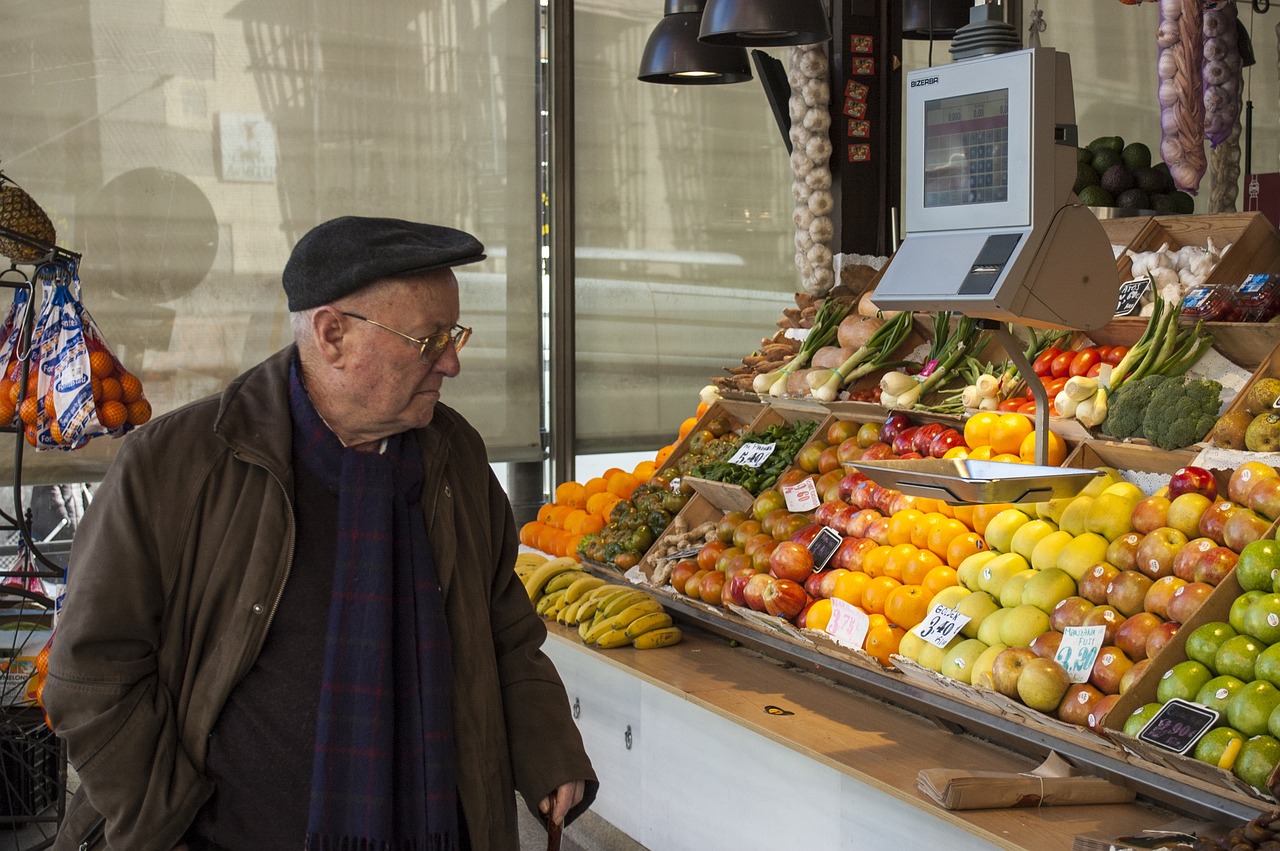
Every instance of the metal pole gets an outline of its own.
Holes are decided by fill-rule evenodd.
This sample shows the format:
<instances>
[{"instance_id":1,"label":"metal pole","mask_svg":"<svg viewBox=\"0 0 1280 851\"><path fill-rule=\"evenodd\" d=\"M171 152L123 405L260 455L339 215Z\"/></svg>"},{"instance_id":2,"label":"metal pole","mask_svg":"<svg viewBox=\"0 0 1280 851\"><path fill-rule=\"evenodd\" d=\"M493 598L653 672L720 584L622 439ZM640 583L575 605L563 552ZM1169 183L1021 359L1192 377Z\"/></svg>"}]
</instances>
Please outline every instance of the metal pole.
<instances>
[{"instance_id":1,"label":"metal pole","mask_svg":"<svg viewBox=\"0 0 1280 851\"><path fill-rule=\"evenodd\" d=\"M574 260L575 228L574 89L573 0L548 0L549 17L550 95L549 121L550 129L550 263L550 410L549 439L552 487L575 478L575 384L575 267Z\"/></svg>"}]
</instances>

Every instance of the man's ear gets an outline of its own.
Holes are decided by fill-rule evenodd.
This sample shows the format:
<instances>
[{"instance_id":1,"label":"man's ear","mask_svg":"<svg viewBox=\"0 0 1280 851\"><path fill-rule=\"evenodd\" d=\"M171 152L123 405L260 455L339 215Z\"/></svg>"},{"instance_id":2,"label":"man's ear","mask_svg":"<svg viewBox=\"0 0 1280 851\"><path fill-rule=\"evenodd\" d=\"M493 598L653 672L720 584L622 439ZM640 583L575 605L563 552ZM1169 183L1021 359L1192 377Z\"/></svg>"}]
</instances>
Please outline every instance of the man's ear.
<instances>
[{"instance_id":1,"label":"man's ear","mask_svg":"<svg viewBox=\"0 0 1280 851\"><path fill-rule=\"evenodd\" d=\"M311 315L311 329L316 348L323 359L332 366L339 366L344 354L345 333L341 313L327 304L316 309Z\"/></svg>"}]
</instances>

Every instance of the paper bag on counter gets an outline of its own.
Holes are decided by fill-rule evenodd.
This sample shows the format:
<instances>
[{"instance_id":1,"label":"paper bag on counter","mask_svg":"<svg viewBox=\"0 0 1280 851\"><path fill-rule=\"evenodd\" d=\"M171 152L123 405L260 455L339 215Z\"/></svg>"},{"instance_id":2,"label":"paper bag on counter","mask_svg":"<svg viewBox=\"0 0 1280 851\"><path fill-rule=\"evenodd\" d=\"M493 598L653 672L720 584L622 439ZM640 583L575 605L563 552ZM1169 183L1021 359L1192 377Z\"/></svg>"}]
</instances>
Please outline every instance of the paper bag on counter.
<instances>
[{"instance_id":1,"label":"paper bag on counter","mask_svg":"<svg viewBox=\"0 0 1280 851\"><path fill-rule=\"evenodd\" d=\"M1132 790L1103 779L1078 773L1070 763L1055 753L1051 753L1044 762L1031 772L1019 773L938 768L919 771L917 782L919 789L927 796L946 809L955 810L1116 803L1131 802L1136 796Z\"/></svg>"}]
</instances>

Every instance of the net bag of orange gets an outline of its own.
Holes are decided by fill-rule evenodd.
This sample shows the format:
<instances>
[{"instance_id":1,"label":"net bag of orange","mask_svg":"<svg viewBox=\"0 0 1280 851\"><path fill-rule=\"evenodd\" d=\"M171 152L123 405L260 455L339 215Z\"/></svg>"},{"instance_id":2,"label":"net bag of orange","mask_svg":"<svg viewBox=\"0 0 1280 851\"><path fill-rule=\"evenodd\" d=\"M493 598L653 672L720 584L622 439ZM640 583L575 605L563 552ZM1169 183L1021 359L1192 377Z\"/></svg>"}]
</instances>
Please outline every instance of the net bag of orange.
<instances>
[{"instance_id":1,"label":"net bag of orange","mask_svg":"<svg viewBox=\"0 0 1280 851\"><path fill-rule=\"evenodd\" d=\"M9 310L0 326L0 364L4 365L0 380L0 426L16 426L17 405L23 366L26 362L29 349L22 345L22 334L30 300L30 290L24 286L15 289L13 300ZM36 382L32 381L27 394L34 394Z\"/></svg>"}]
</instances>

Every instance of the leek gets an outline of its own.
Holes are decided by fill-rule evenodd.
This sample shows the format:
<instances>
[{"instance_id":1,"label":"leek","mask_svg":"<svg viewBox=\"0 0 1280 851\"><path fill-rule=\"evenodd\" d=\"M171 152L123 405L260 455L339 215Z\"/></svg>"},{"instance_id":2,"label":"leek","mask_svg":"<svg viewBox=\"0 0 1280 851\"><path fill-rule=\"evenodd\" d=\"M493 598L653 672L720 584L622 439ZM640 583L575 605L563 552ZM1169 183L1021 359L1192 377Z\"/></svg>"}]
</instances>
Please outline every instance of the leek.
<instances>
[{"instance_id":1,"label":"leek","mask_svg":"<svg viewBox=\"0 0 1280 851\"><path fill-rule=\"evenodd\" d=\"M832 370L819 370L809 374L807 379L814 398L824 402L833 402L845 384L884 365L909 333L912 321L912 314L905 310L885 323L857 350L838 367Z\"/></svg>"}]
</instances>

